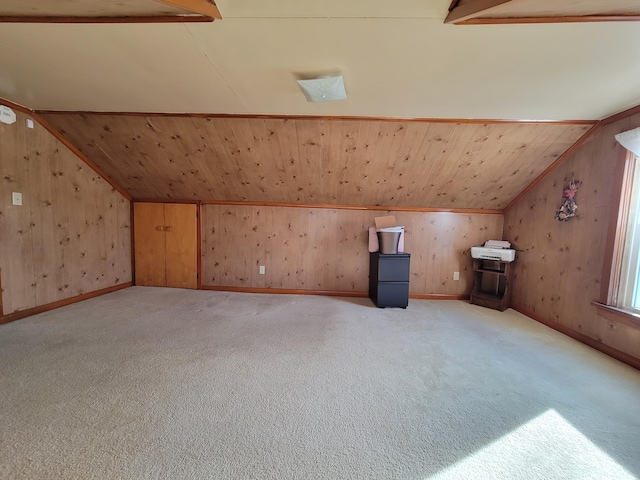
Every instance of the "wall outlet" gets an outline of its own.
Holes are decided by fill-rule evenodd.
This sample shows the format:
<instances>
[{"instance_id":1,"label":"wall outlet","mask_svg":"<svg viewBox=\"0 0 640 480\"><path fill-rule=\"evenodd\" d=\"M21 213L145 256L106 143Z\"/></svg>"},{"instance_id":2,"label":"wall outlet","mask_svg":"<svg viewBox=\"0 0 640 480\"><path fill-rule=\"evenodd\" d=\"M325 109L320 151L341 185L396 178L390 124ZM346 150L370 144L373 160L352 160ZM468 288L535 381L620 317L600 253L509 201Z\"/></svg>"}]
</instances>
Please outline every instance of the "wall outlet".
<instances>
[{"instance_id":1,"label":"wall outlet","mask_svg":"<svg viewBox=\"0 0 640 480\"><path fill-rule=\"evenodd\" d=\"M460 277L460 275L458 271L457 271L453 273L453 280L455 281L459 281Z\"/></svg>"},{"instance_id":2,"label":"wall outlet","mask_svg":"<svg viewBox=\"0 0 640 480\"><path fill-rule=\"evenodd\" d=\"M22 204L22 193L16 192L12 192L12 205L21 206Z\"/></svg>"},{"instance_id":3,"label":"wall outlet","mask_svg":"<svg viewBox=\"0 0 640 480\"><path fill-rule=\"evenodd\" d=\"M264 275L265 273L265 267L264 265L260 265L259 268L259 273L260 275Z\"/></svg>"}]
</instances>

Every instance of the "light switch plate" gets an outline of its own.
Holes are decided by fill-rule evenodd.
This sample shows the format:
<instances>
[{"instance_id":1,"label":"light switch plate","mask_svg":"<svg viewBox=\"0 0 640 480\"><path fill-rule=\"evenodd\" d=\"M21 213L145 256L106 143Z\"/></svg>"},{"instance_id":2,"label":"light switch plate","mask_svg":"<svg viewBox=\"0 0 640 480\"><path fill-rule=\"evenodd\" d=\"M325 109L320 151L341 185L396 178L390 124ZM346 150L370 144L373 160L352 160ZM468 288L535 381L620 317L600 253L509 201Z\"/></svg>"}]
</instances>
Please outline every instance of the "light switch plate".
<instances>
[{"instance_id":1,"label":"light switch plate","mask_svg":"<svg viewBox=\"0 0 640 480\"><path fill-rule=\"evenodd\" d=\"M22 204L22 193L16 192L12 192L12 205L21 206Z\"/></svg>"},{"instance_id":2,"label":"light switch plate","mask_svg":"<svg viewBox=\"0 0 640 480\"><path fill-rule=\"evenodd\" d=\"M32 129L34 128L34 123L32 119L27 119L26 122L27 128Z\"/></svg>"}]
</instances>

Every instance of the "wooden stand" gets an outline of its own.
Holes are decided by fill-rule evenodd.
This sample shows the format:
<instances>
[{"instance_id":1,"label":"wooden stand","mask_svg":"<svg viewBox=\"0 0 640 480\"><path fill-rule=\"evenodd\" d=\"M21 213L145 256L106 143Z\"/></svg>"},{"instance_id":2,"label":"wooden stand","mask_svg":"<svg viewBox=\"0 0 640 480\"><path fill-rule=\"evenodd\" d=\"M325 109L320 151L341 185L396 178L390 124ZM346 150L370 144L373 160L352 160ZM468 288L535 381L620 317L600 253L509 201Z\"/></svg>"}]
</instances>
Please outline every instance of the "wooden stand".
<instances>
[{"instance_id":1,"label":"wooden stand","mask_svg":"<svg viewBox=\"0 0 640 480\"><path fill-rule=\"evenodd\" d=\"M503 311L510 307L511 300L512 280L513 271L512 266L512 262L503 262L490 260L474 259L473 268L474 279L473 286L470 298L471 303L498 310Z\"/></svg>"}]
</instances>

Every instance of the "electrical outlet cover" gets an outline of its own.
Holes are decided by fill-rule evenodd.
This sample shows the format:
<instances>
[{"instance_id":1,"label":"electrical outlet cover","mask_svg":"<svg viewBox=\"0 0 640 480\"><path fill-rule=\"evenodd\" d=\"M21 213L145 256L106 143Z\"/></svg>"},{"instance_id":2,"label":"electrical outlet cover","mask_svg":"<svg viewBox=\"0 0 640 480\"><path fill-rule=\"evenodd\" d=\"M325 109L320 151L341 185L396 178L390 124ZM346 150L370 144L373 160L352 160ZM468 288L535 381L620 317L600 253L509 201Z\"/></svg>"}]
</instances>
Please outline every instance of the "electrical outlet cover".
<instances>
[{"instance_id":1,"label":"electrical outlet cover","mask_svg":"<svg viewBox=\"0 0 640 480\"><path fill-rule=\"evenodd\" d=\"M19 206L23 205L22 204L22 194L18 192L12 192L12 205Z\"/></svg>"}]
</instances>

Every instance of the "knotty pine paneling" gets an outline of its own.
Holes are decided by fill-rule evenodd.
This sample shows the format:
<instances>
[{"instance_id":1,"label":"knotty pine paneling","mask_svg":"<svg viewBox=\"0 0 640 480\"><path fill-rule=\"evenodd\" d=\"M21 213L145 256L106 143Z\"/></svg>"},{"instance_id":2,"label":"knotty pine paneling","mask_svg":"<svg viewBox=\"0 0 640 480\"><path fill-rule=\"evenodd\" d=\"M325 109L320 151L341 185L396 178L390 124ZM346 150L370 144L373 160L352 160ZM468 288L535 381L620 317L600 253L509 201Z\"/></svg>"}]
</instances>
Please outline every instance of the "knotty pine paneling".
<instances>
[{"instance_id":1,"label":"knotty pine paneling","mask_svg":"<svg viewBox=\"0 0 640 480\"><path fill-rule=\"evenodd\" d=\"M483 123L435 121L391 121L360 119L264 118L47 113L45 117L132 196L138 199L160 199L274 202L301 204L442 208L502 209L588 130L590 124L542 123Z\"/></svg>"},{"instance_id":2,"label":"knotty pine paneling","mask_svg":"<svg viewBox=\"0 0 640 480\"><path fill-rule=\"evenodd\" d=\"M630 326L608 321L598 316L591 302L599 299L611 200L620 193L614 190L614 173L616 162L624 159L624 149L613 139L616 133L640 126L640 114L605 126L519 202L505 213L505 239L511 241L518 251L514 274L513 304L635 357L640 359L640 331ZM567 222L558 222L554 216L561 204L563 187L574 178L583 181L576 196L579 216Z\"/></svg>"},{"instance_id":3,"label":"knotty pine paneling","mask_svg":"<svg viewBox=\"0 0 640 480\"><path fill-rule=\"evenodd\" d=\"M36 306L35 291L32 285L35 279L34 261L32 249L33 231L30 226L31 221L29 212L31 208L32 199L28 195L23 196L23 207L10 207L12 200L12 192L22 192L29 184L29 172L26 145L26 129L15 125L24 125L24 117L17 113L19 123L12 125L0 124L0 273L2 277L3 313L12 312L12 298L25 308Z\"/></svg>"},{"instance_id":4,"label":"knotty pine paneling","mask_svg":"<svg viewBox=\"0 0 640 480\"><path fill-rule=\"evenodd\" d=\"M368 291L369 256L368 249L368 228L374 224L374 217L394 214L398 223L405 226L405 251L411 253L411 271L410 290L412 294L440 294L461 295L470 293L472 277L469 248L490 239L501 239L503 222L502 215L488 214L465 214L438 212L425 213L315 208L249 206L207 204L202 206L202 269L204 286L298 289L355 292ZM460 271L460 281L452 281L454 271ZM259 275L259 265L265 265L265 275Z\"/></svg>"},{"instance_id":5,"label":"knotty pine paneling","mask_svg":"<svg viewBox=\"0 0 640 480\"><path fill-rule=\"evenodd\" d=\"M129 202L42 127L36 124L34 130L26 127L26 115L17 112L18 121L11 125L0 124L0 267L2 278L4 315L131 281L131 238ZM23 206L12 206L12 192L22 192Z\"/></svg>"}]
</instances>

